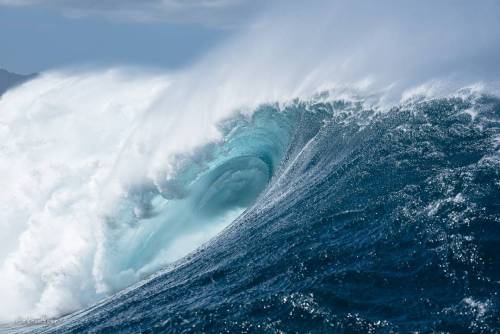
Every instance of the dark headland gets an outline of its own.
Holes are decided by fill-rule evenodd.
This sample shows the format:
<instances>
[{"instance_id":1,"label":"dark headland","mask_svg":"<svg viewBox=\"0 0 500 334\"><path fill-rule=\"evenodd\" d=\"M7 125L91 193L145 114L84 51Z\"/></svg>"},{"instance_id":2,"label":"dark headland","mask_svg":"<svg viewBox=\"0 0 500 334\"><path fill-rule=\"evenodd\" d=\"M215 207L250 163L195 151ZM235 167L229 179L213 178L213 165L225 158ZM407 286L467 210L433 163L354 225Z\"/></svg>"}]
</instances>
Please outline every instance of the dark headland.
<instances>
[{"instance_id":1,"label":"dark headland","mask_svg":"<svg viewBox=\"0 0 500 334\"><path fill-rule=\"evenodd\" d=\"M12 73L6 70L2 69L0 69L0 96L2 95L9 89L25 82L32 79L38 75L36 74L32 74L24 75Z\"/></svg>"}]
</instances>

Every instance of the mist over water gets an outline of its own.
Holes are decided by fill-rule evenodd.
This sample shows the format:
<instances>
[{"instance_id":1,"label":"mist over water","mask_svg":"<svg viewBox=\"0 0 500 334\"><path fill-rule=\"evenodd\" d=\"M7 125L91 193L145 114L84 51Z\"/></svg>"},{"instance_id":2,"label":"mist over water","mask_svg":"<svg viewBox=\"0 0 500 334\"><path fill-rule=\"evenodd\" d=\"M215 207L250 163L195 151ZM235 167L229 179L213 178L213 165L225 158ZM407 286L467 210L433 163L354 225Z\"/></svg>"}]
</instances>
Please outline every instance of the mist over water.
<instances>
[{"instance_id":1,"label":"mist over water","mask_svg":"<svg viewBox=\"0 0 500 334\"><path fill-rule=\"evenodd\" d=\"M21 318L56 317L90 305L138 281L180 259L217 234L254 202L270 181L283 157L296 121L293 117L268 115L258 109L264 103L277 104L279 109L297 99L319 99L317 94L328 91L327 100L359 101L378 111L387 111L395 105L417 97L446 97L464 91L497 94L500 74L499 2L495 1L386 1L382 2L349 1L320 2L272 6L243 32L200 59L193 67L176 72L155 74L150 70L124 68L85 70L54 70L8 92L0 98L0 259L0 298L5 301L0 306L0 321L10 321Z\"/></svg>"}]
</instances>

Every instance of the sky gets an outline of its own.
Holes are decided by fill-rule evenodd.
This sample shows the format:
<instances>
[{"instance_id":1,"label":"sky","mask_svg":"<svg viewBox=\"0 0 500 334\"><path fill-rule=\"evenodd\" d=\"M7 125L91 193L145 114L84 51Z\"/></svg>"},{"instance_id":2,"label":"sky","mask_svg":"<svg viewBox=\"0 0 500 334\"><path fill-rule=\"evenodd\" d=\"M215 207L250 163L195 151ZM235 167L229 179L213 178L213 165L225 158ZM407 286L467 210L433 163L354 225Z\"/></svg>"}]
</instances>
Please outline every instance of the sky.
<instances>
[{"instance_id":1,"label":"sky","mask_svg":"<svg viewBox=\"0 0 500 334\"><path fill-rule=\"evenodd\" d=\"M129 65L177 69L190 64L245 26L262 10L264 2L260 0L146 0L139 1L129 0L0 0L0 67L21 74L45 71L50 69L79 66Z\"/></svg>"},{"instance_id":2,"label":"sky","mask_svg":"<svg viewBox=\"0 0 500 334\"><path fill-rule=\"evenodd\" d=\"M292 60L301 65L319 59L329 62L336 58L347 60L357 58L357 64L369 64L369 70L358 65L354 68L365 73L381 66L371 65L375 60L382 59L381 63L388 65L385 72L408 67L417 60L421 63L429 62L442 69L478 66L489 75L496 66L499 52L497 14L500 7L500 2L496 0L469 1L463 0L392 1L383 5L369 0L317 0L313 2L286 0L0 0L0 67L21 74L76 67L138 66L174 70L188 68L222 46L230 45L236 58L242 58L255 51L254 59L267 55L272 68ZM225 42L233 37L240 40L250 29L255 41L248 43L251 47ZM277 54L276 48L283 50L282 54ZM431 71L437 69L421 65ZM394 66L396 61L402 66Z\"/></svg>"}]
</instances>

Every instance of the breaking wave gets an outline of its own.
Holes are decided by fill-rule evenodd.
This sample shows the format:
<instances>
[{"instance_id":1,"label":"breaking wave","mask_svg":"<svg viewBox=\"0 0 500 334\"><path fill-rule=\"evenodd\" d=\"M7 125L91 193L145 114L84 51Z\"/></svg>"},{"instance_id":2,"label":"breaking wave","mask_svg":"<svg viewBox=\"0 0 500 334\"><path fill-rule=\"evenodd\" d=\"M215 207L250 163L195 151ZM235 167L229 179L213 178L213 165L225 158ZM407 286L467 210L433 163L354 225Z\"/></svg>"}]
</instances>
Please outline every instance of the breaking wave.
<instances>
[{"instance_id":1,"label":"breaking wave","mask_svg":"<svg viewBox=\"0 0 500 334\"><path fill-rule=\"evenodd\" d=\"M351 1L304 9L299 17L309 25L297 27L293 10L265 15L256 25L190 68L172 74L140 69L74 70L50 71L6 93L0 100L0 275L1 321L11 323L4 330L69 331L129 331L160 330L239 331L345 330L360 331L460 330L487 331L498 326L498 232L500 187L498 71L492 60L499 54L498 21L490 13L499 6L494 2L456 6L443 1L432 7L414 4L408 8L396 2L379 7ZM416 13L428 13L425 26L409 18ZM427 41L428 35L441 31L439 42ZM58 319L33 323L26 319Z\"/></svg>"}]
</instances>

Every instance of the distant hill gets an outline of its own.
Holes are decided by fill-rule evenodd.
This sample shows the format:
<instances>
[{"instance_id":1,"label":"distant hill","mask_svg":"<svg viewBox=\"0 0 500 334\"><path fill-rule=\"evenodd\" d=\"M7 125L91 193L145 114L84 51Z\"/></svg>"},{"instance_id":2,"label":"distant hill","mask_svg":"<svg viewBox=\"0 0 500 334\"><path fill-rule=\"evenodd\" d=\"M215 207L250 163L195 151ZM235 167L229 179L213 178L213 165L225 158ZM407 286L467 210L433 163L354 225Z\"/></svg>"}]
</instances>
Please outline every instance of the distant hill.
<instances>
[{"instance_id":1,"label":"distant hill","mask_svg":"<svg viewBox=\"0 0 500 334\"><path fill-rule=\"evenodd\" d=\"M0 69L0 96L4 94L7 90L13 87L31 79L32 79L38 75L36 74L22 75L9 72L3 69Z\"/></svg>"}]
</instances>

